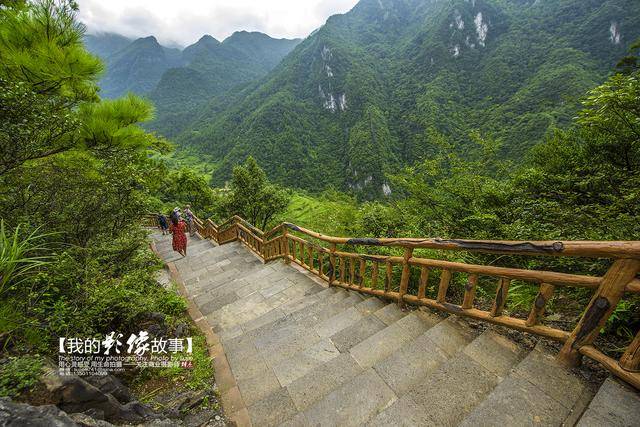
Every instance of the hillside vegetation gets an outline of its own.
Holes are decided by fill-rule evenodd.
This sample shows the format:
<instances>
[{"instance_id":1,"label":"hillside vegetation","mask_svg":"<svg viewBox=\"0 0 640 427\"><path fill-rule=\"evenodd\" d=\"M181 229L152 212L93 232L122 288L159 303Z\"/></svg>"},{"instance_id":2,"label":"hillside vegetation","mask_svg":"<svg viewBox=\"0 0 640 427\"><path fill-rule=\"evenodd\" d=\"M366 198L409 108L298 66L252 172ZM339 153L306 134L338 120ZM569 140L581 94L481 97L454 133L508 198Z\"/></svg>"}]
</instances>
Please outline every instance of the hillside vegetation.
<instances>
[{"instance_id":1,"label":"hillside vegetation","mask_svg":"<svg viewBox=\"0 0 640 427\"><path fill-rule=\"evenodd\" d=\"M190 120L209 99L223 95L231 89L263 77L272 69L298 44L300 40L274 39L262 33L239 31L221 42L209 35L203 36L195 43L182 50L163 46L152 36L131 40L115 34L108 33L84 36L87 49L105 61L106 70L100 82L101 96L108 98L115 98L130 92L147 97L153 102L156 108L154 120L149 122L146 127L170 137L178 134Z\"/></svg>"},{"instance_id":2,"label":"hillside vegetation","mask_svg":"<svg viewBox=\"0 0 640 427\"><path fill-rule=\"evenodd\" d=\"M632 0L573 0L549 1L507 0L448 1L410 0L361 0L349 13L334 16L296 47L269 75L223 99L212 99L175 140L180 146L198 150L219 160L212 180L217 186L229 178L233 166L251 155L264 167L270 178L282 185L317 191L331 186L353 192L363 199L379 198L397 190L384 175L432 157L438 149L432 130L449 138L458 154L466 152L473 143L471 133L478 130L482 136L502 142L498 157L521 162L531 147L544 140L556 128L568 125L577 112L581 95L604 80L640 33L640 3Z\"/></svg>"}]
</instances>

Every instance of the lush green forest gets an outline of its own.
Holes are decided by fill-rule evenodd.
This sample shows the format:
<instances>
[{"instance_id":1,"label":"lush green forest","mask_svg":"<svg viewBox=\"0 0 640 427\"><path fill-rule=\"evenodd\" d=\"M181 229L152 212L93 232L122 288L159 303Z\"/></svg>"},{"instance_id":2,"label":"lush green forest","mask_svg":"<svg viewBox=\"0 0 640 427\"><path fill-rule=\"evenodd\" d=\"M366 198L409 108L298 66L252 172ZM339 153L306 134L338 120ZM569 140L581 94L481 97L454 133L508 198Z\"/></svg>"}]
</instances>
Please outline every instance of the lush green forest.
<instances>
[{"instance_id":1,"label":"lush green forest","mask_svg":"<svg viewBox=\"0 0 640 427\"><path fill-rule=\"evenodd\" d=\"M631 0L495 1L362 0L348 14L332 16L327 23L303 41L268 76L223 97L214 97L175 140L178 145L214 158L213 184L221 185L229 178L233 166L251 154L264 168L271 179L285 186L317 191L330 187L353 192L361 199L374 199L399 190L384 175L432 157L439 150L435 132L446 137L461 155L475 145L470 133L501 142L498 157L521 163L531 148L559 128L569 125L585 92L603 81L634 39L640 36L640 4Z\"/></svg>"}]
</instances>

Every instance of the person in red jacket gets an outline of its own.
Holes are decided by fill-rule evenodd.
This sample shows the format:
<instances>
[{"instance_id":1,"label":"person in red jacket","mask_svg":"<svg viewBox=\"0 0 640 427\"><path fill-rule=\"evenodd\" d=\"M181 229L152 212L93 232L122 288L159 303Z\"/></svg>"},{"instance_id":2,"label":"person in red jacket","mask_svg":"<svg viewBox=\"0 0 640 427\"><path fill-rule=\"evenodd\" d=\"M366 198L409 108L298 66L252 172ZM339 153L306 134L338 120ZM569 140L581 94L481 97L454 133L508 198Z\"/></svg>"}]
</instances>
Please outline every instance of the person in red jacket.
<instances>
[{"instance_id":1,"label":"person in red jacket","mask_svg":"<svg viewBox=\"0 0 640 427\"><path fill-rule=\"evenodd\" d=\"M171 219L172 224L169 230L173 237L172 240L172 244L173 250L179 253L184 257L186 257L187 247L187 237L185 233L187 226L183 220L176 216L172 216Z\"/></svg>"}]
</instances>

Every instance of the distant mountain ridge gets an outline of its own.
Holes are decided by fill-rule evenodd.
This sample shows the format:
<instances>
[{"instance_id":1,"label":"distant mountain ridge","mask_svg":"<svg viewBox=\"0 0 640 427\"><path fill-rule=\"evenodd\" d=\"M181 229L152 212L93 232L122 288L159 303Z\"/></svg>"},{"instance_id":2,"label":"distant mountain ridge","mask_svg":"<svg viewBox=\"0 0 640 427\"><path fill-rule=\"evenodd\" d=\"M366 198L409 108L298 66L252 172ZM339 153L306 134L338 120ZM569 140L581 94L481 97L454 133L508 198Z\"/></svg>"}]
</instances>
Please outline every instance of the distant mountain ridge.
<instances>
[{"instance_id":1,"label":"distant mountain ridge","mask_svg":"<svg viewBox=\"0 0 640 427\"><path fill-rule=\"evenodd\" d=\"M85 36L85 44L89 51L101 57L106 65L106 71L100 82L102 97L114 98L130 92L149 97L156 105L156 120L148 126L168 136L176 135L192 110L199 107L210 98L220 95L235 86L246 83L264 76L274 67L299 43L298 39L275 39L263 33L238 31L221 42L207 34L183 50L162 46L153 35L132 40L120 35L109 33L89 35Z\"/></svg>"}]
</instances>

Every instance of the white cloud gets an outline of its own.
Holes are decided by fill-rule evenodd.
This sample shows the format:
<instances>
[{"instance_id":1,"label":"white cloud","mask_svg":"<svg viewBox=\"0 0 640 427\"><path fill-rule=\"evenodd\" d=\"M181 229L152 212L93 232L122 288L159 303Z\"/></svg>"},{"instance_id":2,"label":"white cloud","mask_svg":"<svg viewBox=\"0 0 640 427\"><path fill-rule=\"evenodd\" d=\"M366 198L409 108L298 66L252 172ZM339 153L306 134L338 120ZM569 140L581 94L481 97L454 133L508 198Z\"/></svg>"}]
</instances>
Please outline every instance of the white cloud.
<instances>
[{"instance_id":1,"label":"white cloud","mask_svg":"<svg viewBox=\"0 0 640 427\"><path fill-rule=\"evenodd\" d=\"M79 0L80 11L79 16L81 21L87 25L89 32L114 32L131 37L156 36L160 42L167 44L176 43L183 46L193 43L204 34L209 34L220 40L239 30L260 31L277 38L285 38L305 37L324 23L330 15L347 12L356 4L358 0L150 0Z\"/></svg>"}]
</instances>

